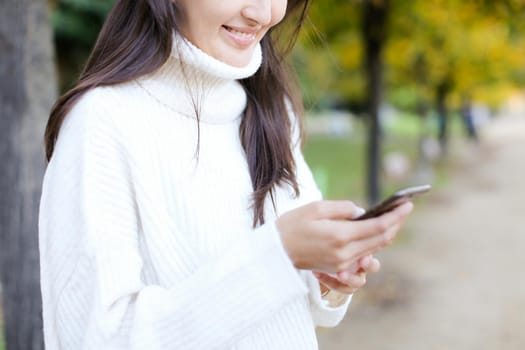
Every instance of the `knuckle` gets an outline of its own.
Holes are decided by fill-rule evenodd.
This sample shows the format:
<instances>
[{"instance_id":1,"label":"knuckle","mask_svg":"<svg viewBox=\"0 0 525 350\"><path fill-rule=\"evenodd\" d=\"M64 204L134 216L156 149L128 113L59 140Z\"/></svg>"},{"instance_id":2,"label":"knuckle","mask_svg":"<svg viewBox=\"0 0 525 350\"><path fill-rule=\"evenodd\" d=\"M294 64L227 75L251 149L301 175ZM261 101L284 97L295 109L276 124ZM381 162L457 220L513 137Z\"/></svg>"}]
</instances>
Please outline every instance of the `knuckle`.
<instances>
[{"instance_id":1,"label":"knuckle","mask_svg":"<svg viewBox=\"0 0 525 350\"><path fill-rule=\"evenodd\" d=\"M346 263L347 257L344 251L340 250L339 250L335 252L335 262L338 268L338 269L343 265Z\"/></svg>"},{"instance_id":2,"label":"knuckle","mask_svg":"<svg viewBox=\"0 0 525 350\"><path fill-rule=\"evenodd\" d=\"M381 231L385 231L389 228L389 224L387 220L384 219L386 218L378 218L376 222L376 227L378 231L383 232Z\"/></svg>"},{"instance_id":3,"label":"knuckle","mask_svg":"<svg viewBox=\"0 0 525 350\"><path fill-rule=\"evenodd\" d=\"M338 248L337 243L338 240L337 233L331 230L326 230L326 229L322 232L324 232L324 237L325 241L331 249L335 249Z\"/></svg>"},{"instance_id":4,"label":"knuckle","mask_svg":"<svg viewBox=\"0 0 525 350\"><path fill-rule=\"evenodd\" d=\"M346 253L342 252L338 252L335 257L334 264L335 269L338 271L342 271L347 269L349 265L349 261L348 256Z\"/></svg>"},{"instance_id":5,"label":"knuckle","mask_svg":"<svg viewBox=\"0 0 525 350\"><path fill-rule=\"evenodd\" d=\"M331 236L333 236L331 238L333 246L337 248L341 248L345 246L346 242L346 236L345 232L333 232Z\"/></svg>"}]
</instances>

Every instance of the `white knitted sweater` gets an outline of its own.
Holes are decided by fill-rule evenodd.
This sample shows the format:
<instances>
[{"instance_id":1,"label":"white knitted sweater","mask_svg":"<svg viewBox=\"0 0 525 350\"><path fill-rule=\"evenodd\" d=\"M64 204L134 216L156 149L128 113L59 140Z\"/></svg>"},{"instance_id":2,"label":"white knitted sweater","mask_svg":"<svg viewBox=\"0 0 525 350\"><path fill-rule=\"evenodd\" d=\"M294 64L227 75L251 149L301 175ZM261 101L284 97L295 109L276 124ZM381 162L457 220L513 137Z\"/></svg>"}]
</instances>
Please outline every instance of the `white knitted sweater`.
<instances>
[{"instance_id":1,"label":"white knitted sweater","mask_svg":"<svg viewBox=\"0 0 525 350\"><path fill-rule=\"evenodd\" d=\"M257 49L250 64L243 68L230 67L176 38L174 53L160 70L136 81L111 87L96 88L83 96L65 120L44 179L39 222L44 329L46 349L134 349L138 350L183 349L317 349L315 326L336 326L344 316L350 299L341 307L331 308L321 299L318 282L310 271L297 271L283 248L275 223L276 217L286 211L321 197L298 146L294 151L301 197L294 199L288 187L278 188L276 198L277 212L266 202L266 224L252 230L251 182L246 160L239 138L239 126L246 104L246 95L237 80L254 74L261 62L261 49ZM197 156L198 132L194 106L200 113L200 142Z\"/></svg>"}]
</instances>

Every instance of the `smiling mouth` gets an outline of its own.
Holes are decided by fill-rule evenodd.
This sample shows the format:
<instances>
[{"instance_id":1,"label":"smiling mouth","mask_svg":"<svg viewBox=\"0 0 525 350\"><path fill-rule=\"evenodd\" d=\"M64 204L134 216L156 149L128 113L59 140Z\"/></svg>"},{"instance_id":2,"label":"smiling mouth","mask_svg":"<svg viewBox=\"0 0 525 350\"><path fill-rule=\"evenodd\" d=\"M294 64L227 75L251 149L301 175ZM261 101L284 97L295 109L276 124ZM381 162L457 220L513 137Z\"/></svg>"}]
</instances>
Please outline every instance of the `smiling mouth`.
<instances>
[{"instance_id":1,"label":"smiling mouth","mask_svg":"<svg viewBox=\"0 0 525 350\"><path fill-rule=\"evenodd\" d=\"M225 25L222 26L231 34L241 39L246 40L254 40L256 37L256 32L244 32Z\"/></svg>"}]
</instances>

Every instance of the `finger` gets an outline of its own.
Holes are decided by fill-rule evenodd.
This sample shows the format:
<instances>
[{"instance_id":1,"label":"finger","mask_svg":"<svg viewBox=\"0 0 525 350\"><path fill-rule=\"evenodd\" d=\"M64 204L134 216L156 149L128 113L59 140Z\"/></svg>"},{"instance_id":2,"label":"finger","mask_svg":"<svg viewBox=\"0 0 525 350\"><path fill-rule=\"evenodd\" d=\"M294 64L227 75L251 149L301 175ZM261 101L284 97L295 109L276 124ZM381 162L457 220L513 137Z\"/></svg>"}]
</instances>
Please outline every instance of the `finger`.
<instances>
[{"instance_id":1,"label":"finger","mask_svg":"<svg viewBox=\"0 0 525 350\"><path fill-rule=\"evenodd\" d=\"M401 205L395 209L394 210L393 212L397 212L398 213L396 214L401 216L401 218L405 218L407 216L412 212L414 208L414 204L413 203L409 201Z\"/></svg>"},{"instance_id":2,"label":"finger","mask_svg":"<svg viewBox=\"0 0 525 350\"><path fill-rule=\"evenodd\" d=\"M373 257L369 265L365 270L366 273L376 273L380 271L381 265L379 260Z\"/></svg>"},{"instance_id":3,"label":"finger","mask_svg":"<svg viewBox=\"0 0 525 350\"><path fill-rule=\"evenodd\" d=\"M358 288L351 286L348 285L340 281L339 280L324 273L320 273L316 276L320 282L332 290L335 290L341 293L347 294L351 294L355 292Z\"/></svg>"},{"instance_id":4,"label":"finger","mask_svg":"<svg viewBox=\"0 0 525 350\"><path fill-rule=\"evenodd\" d=\"M352 242L345 247L345 251L342 255L346 257L346 261L348 262L348 265L344 265L339 267L340 270L346 270L350 267L353 262L361 258L375 253L384 247L390 244L395 237L400 226L396 225L385 232L381 234L373 236L374 237L359 240Z\"/></svg>"},{"instance_id":5,"label":"finger","mask_svg":"<svg viewBox=\"0 0 525 350\"><path fill-rule=\"evenodd\" d=\"M342 283L352 288L359 288L363 287L366 283L366 273L363 272L354 274L347 271L345 271L338 275L339 279L338 282Z\"/></svg>"},{"instance_id":6,"label":"finger","mask_svg":"<svg viewBox=\"0 0 525 350\"><path fill-rule=\"evenodd\" d=\"M366 270L369 266L372 261L373 258L374 257L370 254L359 259L357 266L359 271L359 269L361 269Z\"/></svg>"},{"instance_id":7,"label":"finger","mask_svg":"<svg viewBox=\"0 0 525 350\"><path fill-rule=\"evenodd\" d=\"M398 207L393 210L375 218L372 218L367 220L363 220L364 222L368 221L371 227L372 231L374 228L379 229L383 228L385 229L396 224L402 223L413 209L413 202L407 202L402 205Z\"/></svg>"},{"instance_id":8,"label":"finger","mask_svg":"<svg viewBox=\"0 0 525 350\"><path fill-rule=\"evenodd\" d=\"M355 218L363 214L364 209L359 207L350 201L336 201L324 200L322 201L318 201L310 204L308 207L310 214L313 219L343 220L349 220Z\"/></svg>"},{"instance_id":9,"label":"finger","mask_svg":"<svg viewBox=\"0 0 525 350\"><path fill-rule=\"evenodd\" d=\"M409 214L413 207L412 202L407 202L394 210L379 217L360 221L339 221L333 222L330 228L336 232L344 232L346 243L357 240L369 238L384 232L393 226L402 222L403 219Z\"/></svg>"},{"instance_id":10,"label":"finger","mask_svg":"<svg viewBox=\"0 0 525 350\"><path fill-rule=\"evenodd\" d=\"M365 249L359 253L358 252L358 257L362 256L371 255L376 253L380 250L387 246L391 245L394 239L395 239L400 228L400 224L394 226L375 239L369 239L368 242L363 242L362 246L358 245L356 249ZM360 241L355 242L359 243Z\"/></svg>"}]
</instances>

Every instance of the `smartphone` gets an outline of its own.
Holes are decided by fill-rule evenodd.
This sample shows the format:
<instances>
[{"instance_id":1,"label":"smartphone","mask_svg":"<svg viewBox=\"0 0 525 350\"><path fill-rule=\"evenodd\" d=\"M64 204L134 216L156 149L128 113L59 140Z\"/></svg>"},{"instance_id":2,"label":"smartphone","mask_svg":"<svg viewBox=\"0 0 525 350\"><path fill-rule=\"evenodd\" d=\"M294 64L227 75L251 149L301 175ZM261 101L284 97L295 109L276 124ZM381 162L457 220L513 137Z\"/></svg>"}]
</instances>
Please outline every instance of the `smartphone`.
<instances>
[{"instance_id":1,"label":"smartphone","mask_svg":"<svg viewBox=\"0 0 525 350\"><path fill-rule=\"evenodd\" d=\"M367 210L364 214L353 220L363 220L379 216L390 211L403 204L409 201L416 196L427 192L431 189L431 185L426 184L426 185L415 186L406 188L398 191L375 206Z\"/></svg>"}]
</instances>

